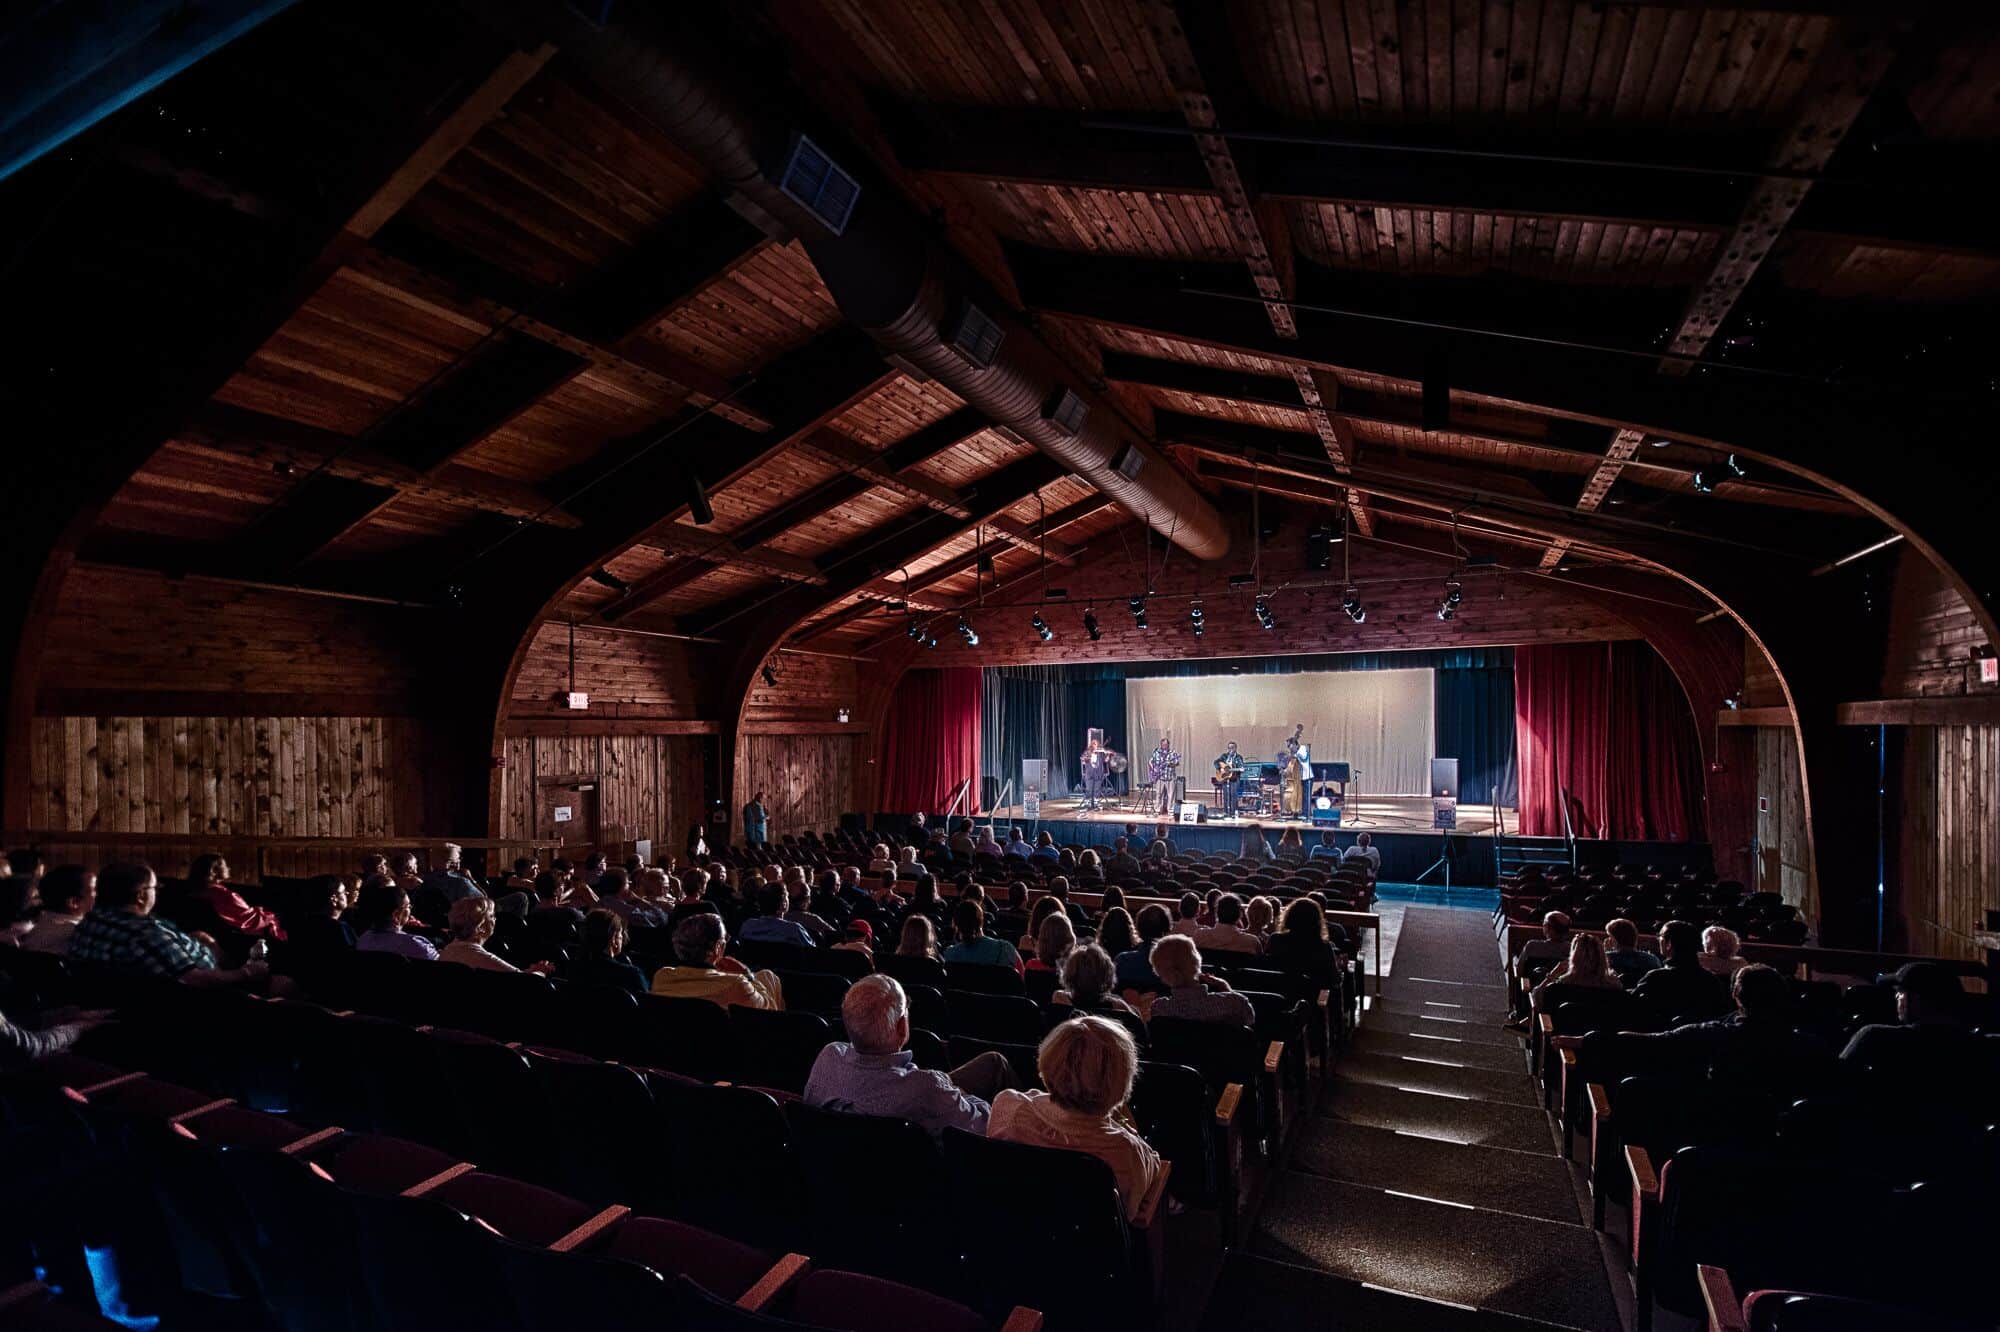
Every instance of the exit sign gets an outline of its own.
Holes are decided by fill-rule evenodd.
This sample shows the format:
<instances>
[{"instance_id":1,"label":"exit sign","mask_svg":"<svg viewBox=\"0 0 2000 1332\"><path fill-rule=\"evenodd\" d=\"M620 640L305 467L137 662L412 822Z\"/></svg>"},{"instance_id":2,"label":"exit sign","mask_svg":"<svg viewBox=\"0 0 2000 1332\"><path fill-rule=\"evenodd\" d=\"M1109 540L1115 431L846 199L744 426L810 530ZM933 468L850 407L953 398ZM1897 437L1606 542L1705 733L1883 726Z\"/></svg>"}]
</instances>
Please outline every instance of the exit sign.
<instances>
[{"instance_id":1,"label":"exit sign","mask_svg":"<svg viewBox=\"0 0 2000 1332\"><path fill-rule=\"evenodd\" d=\"M1979 659L1979 670L1981 683L1991 684L2000 683L2000 659L1992 656L1987 656Z\"/></svg>"},{"instance_id":2,"label":"exit sign","mask_svg":"<svg viewBox=\"0 0 2000 1332\"><path fill-rule=\"evenodd\" d=\"M560 695L560 701L563 707L572 710L588 710L588 693L571 691Z\"/></svg>"}]
</instances>

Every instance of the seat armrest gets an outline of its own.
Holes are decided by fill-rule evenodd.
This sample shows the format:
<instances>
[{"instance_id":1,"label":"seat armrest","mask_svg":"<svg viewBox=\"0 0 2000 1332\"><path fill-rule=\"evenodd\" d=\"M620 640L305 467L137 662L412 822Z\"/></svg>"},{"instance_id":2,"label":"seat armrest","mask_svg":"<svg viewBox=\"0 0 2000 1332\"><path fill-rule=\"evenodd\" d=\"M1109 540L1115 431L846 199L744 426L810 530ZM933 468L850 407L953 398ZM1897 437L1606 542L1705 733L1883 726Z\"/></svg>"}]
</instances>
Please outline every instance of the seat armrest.
<instances>
[{"instance_id":1,"label":"seat armrest","mask_svg":"<svg viewBox=\"0 0 2000 1332\"><path fill-rule=\"evenodd\" d=\"M1217 1101L1214 1113L1216 1124L1226 1128L1235 1120L1240 1111L1240 1104L1243 1093L1243 1086L1239 1083L1231 1083L1226 1086Z\"/></svg>"},{"instance_id":2,"label":"seat armrest","mask_svg":"<svg viewBox=\"0 0 2000 1332\"><path fill-rule=\"evenodd\" d=\"M810 1269L810 1260L805 1254L789 1253L780 1258L757 1282L736 1301L737 1307L756 1313L762 1313Z\"/></svg>"},{"instance_id":3,"label":"seat armrest","mask_svg":"<svg viewBox=\"0 0 2000 1332\"><path fill-rule=\"evenodd\" d=\"M1547 1013L1541 1013L1536 1016L1539 1029L1544 1036L1554 1036L1554 1024L1552 1015Z\"/></svg>"},{"instance_id":4,"label":"seat armrest","mask_svg":"<svg viewBox=\"0 0 2000 1332\"><path fill-rule=\"evenodd\" d=\"M420 1198L449 1182L474 1171L476 1167L473 1163L461 1162L446 1169L403 1190L399 1196L407 1198Z\"/></svg>"},{"instance_id":5,"label":"seat armrest","mask_svg":"<svg viewBox=\"0 0 2000 1332\"><path fill-rule=\"evenodd\" d=\"M1041 1332L1045 1318L1041 1312L1017 1305L1011 1312L999 1332Z\"/></svg>"},{"instance_id":6,"label":"seat armrest","mask_svg":"<svg viewBox=\"0 0 2000 1332\"><path fill-rule=\"evenodd\" d=\"M1131 1223L1133 1229L1148 1230L1154 1226L1163 1204L1172 1167L1170 1162L1162 1160L1155 1179L1142 1199Z\"/></svg>"},{"instance_id":7,"label":"seat armrest","mask_svg":"<svg viewBox=\"0 0 2000 1332\"><path fill-rule=\"evenodd\" d=\"M1610 1118L1611 1110L1607 1092L1603 1084L1594 1082L1587 1085L1587 1091L1593 1120L1599 1123Z\"/></svg>"},{"instance_id":8,"label":"seat armrest","mask_svg":"<svg viewBox=\"0 0 2000 1332\"><path fill-rule=\"evenodd\" d=\"M1629 1172L1632 1180L1635 1200L1657 1204L1660 1200L1660 1184L1646 1148L1628 1143L1624 1149Z\"/></svg>"},{"instance_id":9,"label":"seat armrest","mask_svg":"<svg viewBox=\"0 0 2000 1332\"><path fill-rule=\"evenodd\" d=\"M220 1098L192 1108L169 1117L167 1124L171 1126L177 1126L218 1109L236 1104L231 1098Z\"/></svg>"},{"instance_id":10,"label":"seat armrest","mask_svg":"<svg viewBox=\"0 0 2000 1332\"><path fill-rule=\"evenodd\" d=\"M1700 1263L1697 1267L1697 1280L1708 1315L1708 1332L1747 1332L1747 1324L1742 1306L1725 1269Z\"/></svg>"},{"instance_id":11,"label":"seat armrest","mask_svg":"<svg viewBox=\"0 0 2000 1332\"><path fill-rule=\"evenodd\" d=\"M574 1252L595 1241L631 1213L632 1208L622 1205L610 1205L549 1245L549 1251L559 1253Z\"/></svg>"},{"instance_id":12,"label":"seat armrest","mask_svg":"<svg viewBox=\"0 0 2000 1332\"><path fill-rule=\"evenodd\" d=\"M346 1129L336 1126L322 1129L299 1139L278 1149L280 1154L288 1156L295 1156L304 1154L331 1140L345 1135Z\"/></svg>"},{"instance_id":13,"label":"seat armrest","mask_svg":"<svg viewBox=\"0 0 2000 1332\"><path fill-rule=\"evenodd\" d=\"M1577 1056L1575 1050L1571 1048L1564 1048L1559 1051L1561 1063L1565 1071L1575 1068L1577 1061Z\"/></svg>"},{"instance_id":14,"label":"seat armrest","mask_svg":"<svg viewBox=\"0 0 2000 1332\"><path fill-rule=\"evenodd\" d=\"M1281 1066L1284 1050L1284 1041L1273 1041L1268 1046L1264 1057L1263 1066L1265 1074L1276 1075Z\"/></svg>"}]
</instances>

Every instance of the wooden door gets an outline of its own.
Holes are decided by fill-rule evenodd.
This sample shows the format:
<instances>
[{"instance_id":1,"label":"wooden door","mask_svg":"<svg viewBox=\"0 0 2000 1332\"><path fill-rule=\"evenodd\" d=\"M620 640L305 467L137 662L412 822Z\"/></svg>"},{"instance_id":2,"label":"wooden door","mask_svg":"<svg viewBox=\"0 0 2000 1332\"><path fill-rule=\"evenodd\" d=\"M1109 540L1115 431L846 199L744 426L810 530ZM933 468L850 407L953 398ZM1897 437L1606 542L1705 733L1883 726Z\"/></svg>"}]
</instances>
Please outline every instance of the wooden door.
<instances>
[{"instance_id":1,"label":"wooden door","mask_svg":"<svg viewBox=\"0 0 2000 1332\"><path fill-rule=\"evenodd\" d=\"M592 781L546 783L540 786L537 836L543 838L560 838L563 844L560 854L573 861L595 848L599 838L597 782Z\"/></svg>"}]
</instances>

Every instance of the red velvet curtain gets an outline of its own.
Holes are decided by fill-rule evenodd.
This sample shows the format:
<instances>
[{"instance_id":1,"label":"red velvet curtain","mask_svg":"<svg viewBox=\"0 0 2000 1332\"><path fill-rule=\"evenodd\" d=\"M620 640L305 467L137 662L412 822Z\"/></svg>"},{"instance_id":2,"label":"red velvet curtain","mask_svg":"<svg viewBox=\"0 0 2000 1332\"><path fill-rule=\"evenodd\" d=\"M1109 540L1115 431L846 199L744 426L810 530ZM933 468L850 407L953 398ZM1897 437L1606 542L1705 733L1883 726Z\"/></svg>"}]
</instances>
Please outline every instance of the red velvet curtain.
<instances>
[{"instance_id":1,"label":"red velvet curtain","mask_svg":"<svg viewBox=\"0 0 2000 1332\"><path fill-rule=\"evenodd\" d=\"M1667 666L1644 641L1518 647L1514 656L1520 828L1526 836L1562 836L1564 829L1561 799L1567 792L1571 830L1579 837L1649 840L1686 840L1702 837L1700 747L1685 694Z\"/></svg>"},{"instance_id":2,"label":"red velvet curtain","mask_svg":"<svg viewBox=\"0 0 2000 1332\"><path fill-rule=\"evenodd\" d=\"M960 783L970 778L969 799L962 812L978 812L983 671L975 667L911 671L904 675L887 715L879 761L881 768L880 806L881 810L938 813L948 806Z\"/></svg>"}]
</instances>

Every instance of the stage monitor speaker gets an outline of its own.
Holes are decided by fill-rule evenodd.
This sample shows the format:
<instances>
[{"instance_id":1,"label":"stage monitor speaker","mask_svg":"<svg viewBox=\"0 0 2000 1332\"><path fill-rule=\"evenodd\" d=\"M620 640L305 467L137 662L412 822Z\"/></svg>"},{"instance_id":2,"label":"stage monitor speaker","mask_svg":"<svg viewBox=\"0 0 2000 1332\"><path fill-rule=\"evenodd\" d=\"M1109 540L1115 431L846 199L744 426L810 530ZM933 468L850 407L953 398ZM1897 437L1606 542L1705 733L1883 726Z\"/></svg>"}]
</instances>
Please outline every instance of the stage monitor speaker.
<instances>
[{"instance_id":1,"label":"stage monitor speaker","mask_svg":"<svg viewBox=\"0 0 2000 1332\"><path fill-rule=\"evenodd\" d=\"M1326 780L1346 784L1352 780L1350 763L1346 761L1341 761L1325 764L1322 769L1321 776Z\"/></svg>"},{"instance_id":2,"label":"stage monitor speaker","mask_svg":"<svg viewBox=\"0 0 2000 1332\"><path fill-rule=\"evenodd\" d=\"M1459 794L1459 760L1454 758L1433 758L1430 762L1430 779L1431 795L1435 798L1457 799Z\"/></svg>"},{"instance_id":3,"label":"stage monitor speaker","mask_svg":"<svg viewBox=\"0 0 2000 1332\"><path fill-rule=\"evenodd\" d=\"M1198 801L1183 800L1178 803L1177 821L1182 824L1193 824L1206 823L1208 818L1206 805Z\"/></svg>"},{"instance_id":4,"label":"stage monitor speaker","mask_svg":"<svg viewBox=\"0 0 2000 1332\"><path fill-rule=\"evenodd\" d=\"M1059 794L1050 787L1049 761L1045 759L1023 759L1019 791L1024 793L1030 790L1037 790L1047 797Z\"/></svg>"}]
</instances>

